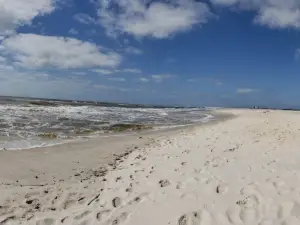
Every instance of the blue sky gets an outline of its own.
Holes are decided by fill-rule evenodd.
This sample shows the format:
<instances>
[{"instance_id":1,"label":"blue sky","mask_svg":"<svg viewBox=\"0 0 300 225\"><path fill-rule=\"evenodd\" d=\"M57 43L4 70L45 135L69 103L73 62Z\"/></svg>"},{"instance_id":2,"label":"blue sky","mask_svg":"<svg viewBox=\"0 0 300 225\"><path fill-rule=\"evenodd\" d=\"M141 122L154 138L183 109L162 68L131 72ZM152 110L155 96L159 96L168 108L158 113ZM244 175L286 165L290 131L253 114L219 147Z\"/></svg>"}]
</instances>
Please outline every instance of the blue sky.
<instances>
[{"instance_id":1,"label":"blue sky","mask_svg":"<svg viewBox=\"0 0 300 225\"><path fill-rule=\"evenodd\" d=\"M10 95L55 98L108 101L153 104L170 104L210 106L249 106L256 105L274 107L300 107L299 95L300 49L300 0L183 0L117 0L12 0L8 1L0 0L0 95Z\"/></svg>"}]
</instances>

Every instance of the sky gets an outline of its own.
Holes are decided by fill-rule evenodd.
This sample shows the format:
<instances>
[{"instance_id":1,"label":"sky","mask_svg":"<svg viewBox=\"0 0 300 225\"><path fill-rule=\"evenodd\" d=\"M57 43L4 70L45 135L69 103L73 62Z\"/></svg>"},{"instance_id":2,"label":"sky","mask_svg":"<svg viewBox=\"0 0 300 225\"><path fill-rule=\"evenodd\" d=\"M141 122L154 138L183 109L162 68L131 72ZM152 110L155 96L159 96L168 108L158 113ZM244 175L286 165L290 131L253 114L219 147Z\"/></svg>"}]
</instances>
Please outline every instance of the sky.
<instances>
[{"instance_id":1,"label":"sky","mask_svg":"<svg viewBox=\"0 0 300 225\"><path fill-rule=\"evenodd\" d=\"M300 0L25 0L0 0L0 95L87 100L170 105L199 106L218 106L241 107L258 106L287 108L292 107L300 108Z\"/></svg>"}]
</instances>

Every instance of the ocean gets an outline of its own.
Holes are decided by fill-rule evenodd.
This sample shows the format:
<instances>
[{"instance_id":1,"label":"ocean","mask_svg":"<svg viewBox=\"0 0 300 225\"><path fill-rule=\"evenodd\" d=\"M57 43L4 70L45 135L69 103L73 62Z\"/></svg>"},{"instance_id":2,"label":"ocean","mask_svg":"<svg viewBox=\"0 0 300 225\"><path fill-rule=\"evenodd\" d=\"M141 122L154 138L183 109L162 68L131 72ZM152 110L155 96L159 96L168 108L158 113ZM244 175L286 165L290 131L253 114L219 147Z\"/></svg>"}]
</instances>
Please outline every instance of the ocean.
<instances>
[{"instance_id":1,"label":"ocean","mask_svg":"<svg viewBox=\"0 0 300 225\"><path fill-rule=\"evenodd\" d=\"M86 101L69 101L53 99L51 100L28 98L6 97L0 97L0 150L19 150L59 144L84 138L96 137L106 135L115 135L121 133L133 131L140 131L146 129L162 129L198 123L203 123L215 119L210 113L210 109L203 108L160 107L156 106L109 103Z\"/></svg>"}]
</instances>

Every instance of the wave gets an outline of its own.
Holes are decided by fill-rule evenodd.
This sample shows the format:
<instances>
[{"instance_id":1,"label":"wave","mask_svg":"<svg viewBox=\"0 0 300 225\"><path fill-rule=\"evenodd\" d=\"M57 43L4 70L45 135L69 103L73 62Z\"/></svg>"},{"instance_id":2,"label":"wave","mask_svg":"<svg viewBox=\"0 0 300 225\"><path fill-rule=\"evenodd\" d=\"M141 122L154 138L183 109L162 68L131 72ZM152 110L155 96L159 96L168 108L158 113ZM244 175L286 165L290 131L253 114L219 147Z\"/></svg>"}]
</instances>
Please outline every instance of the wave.
<instances>
[{"instance_id":1,"label":"wave","mask_svg":"<svg viewBox=\"0 0 300 225\"><path fill-rule=\"evenodd\" d=\"M14 149L24 149L59 144L71 140L75 140L84 136L89 136L111 132L112 128L119 124L128 124L155 128L160 129L171 127L182 126L195 123L204 123L214 118L208 114L209 110L201 108L135 108L115 107L97 106L73 106L69 105L49 106L21 104L0 104L0 148L9 150Z\"/></svg>"}]
</instances>

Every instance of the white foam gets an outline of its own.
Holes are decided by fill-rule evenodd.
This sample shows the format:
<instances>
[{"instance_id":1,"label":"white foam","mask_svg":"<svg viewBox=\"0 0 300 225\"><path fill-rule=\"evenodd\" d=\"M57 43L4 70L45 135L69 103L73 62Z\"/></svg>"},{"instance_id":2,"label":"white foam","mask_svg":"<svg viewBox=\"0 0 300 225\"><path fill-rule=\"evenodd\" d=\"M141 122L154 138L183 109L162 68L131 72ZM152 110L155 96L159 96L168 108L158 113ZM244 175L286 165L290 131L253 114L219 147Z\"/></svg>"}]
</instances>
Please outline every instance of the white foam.
<instances>
[{"instance_id":1,"label":"white foam","mask_svg":"<svg viewBox=\"0 0 300 225\"><path fill-rule=\"evenodd\" d=\"M59 144L73 132L78 129L92 129L101 130L103 126L106 126L119 123L136 123L158 125L159 129L179 126L183 126L195 123L202 123L213 119L213 116L203 113L207 110L196 108L184 108L180 109L176 108L131 108L88 106L57 106L53 107L49 106L0 105L0 136L7 136L11 138L5 142L0 143L0 148L11 149L24 149ZM54 133L60 138L53 140L47 140L38 137L42 133Z\"/></svg>"},{"instance_id":2,"label":"white foam","mask_svg":"<svg viewBox=\"0 0 300 225\"><path fill-rule=\"evenodd\" d=\"M22 139L20 140L1 141L0 142L0 150L19 150L36 148L41 147L52 146L65 143L69 141L65 140L58 140L48 141L34 140L30 140Z\"/></svg>"}]
</instances>

